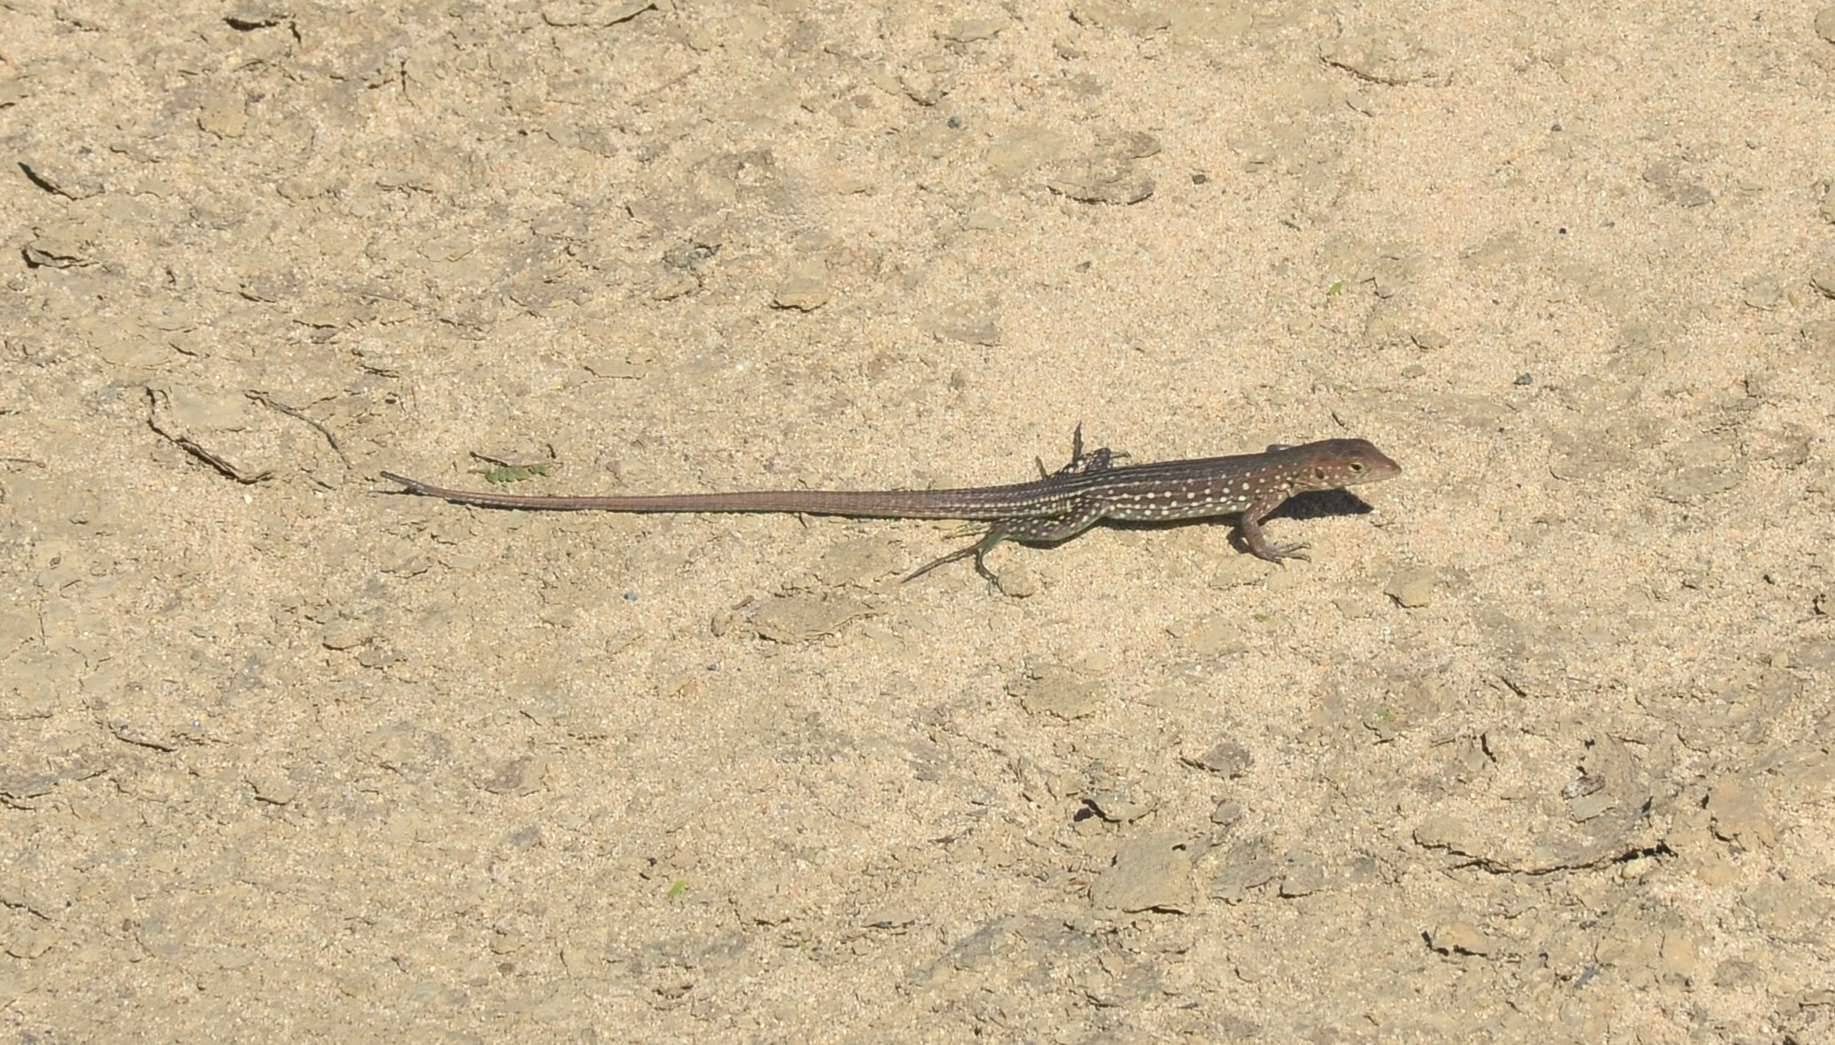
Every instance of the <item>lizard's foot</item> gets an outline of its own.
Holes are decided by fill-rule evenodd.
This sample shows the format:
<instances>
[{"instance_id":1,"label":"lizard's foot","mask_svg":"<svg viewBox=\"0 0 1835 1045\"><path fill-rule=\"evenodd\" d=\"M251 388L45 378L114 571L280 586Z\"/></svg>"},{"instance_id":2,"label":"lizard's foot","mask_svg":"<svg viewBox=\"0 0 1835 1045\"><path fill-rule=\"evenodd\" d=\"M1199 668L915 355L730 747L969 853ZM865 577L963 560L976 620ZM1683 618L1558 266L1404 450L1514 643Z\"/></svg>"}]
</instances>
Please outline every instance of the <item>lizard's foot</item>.
<instances>
[{"instance_id":1,"label":"lizard's foot","mask_svg":"<svg viewBox=\"0 0 1835 1045\"><path fill-rule=\"evenodd\" d=\"M1280 565L1285 559L1296 559L1310 562L1310 555L1305 552L1311 546L1304 542L1279 545L1265 545L1260 549L1252 549L1257 556Z\"/></svg>"},{"instance_id":2,"label":"lizard's foot","mask_svg":"<svg viewBox=\"0 0 1835 1045\"><path fill-rule=\"evenodd\" d=\"M1305 542L1281 545L1275 545L1268 541L1259 523L1258 515L1265 513L1266 508L1252 514L1246 513L1239 518L1237 531L1250 552L1263 560L1279 564L1288 559L1311 560L1303 551L1309 547Z\"/></svg>"}]
</instances>

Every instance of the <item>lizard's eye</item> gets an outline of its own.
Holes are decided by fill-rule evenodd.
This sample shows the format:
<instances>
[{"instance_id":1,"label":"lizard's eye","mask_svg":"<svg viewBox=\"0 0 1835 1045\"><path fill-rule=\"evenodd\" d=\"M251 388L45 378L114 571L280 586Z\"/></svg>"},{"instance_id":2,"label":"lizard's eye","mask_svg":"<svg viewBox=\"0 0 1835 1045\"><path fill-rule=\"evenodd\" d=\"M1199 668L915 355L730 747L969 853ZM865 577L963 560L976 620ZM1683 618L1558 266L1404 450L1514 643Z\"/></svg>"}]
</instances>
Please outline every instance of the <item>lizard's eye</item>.
<instances>
[{"instance_id":1,"label":"lizard's eye","mask_svg":"<svg viewBox=\"0 0 1835 1045\"><path fill-rule=\"evenodd\" d=\"M1349 464L1350 470L1354 473L1358 473L1364 470L1364 465L1360 462L1354 461Z\"/></svg>"}]
</instances>

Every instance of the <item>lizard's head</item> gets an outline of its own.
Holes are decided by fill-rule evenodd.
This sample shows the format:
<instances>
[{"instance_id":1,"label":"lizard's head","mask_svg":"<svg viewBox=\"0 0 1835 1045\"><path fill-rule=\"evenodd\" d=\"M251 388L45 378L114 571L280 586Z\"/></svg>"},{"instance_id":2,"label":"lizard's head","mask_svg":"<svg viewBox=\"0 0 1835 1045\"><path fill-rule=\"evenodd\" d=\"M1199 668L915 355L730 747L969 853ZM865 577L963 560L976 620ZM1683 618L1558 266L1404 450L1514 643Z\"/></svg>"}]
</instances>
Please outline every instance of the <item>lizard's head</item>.
<instances>
[{"instance_id":1,"label":"lizard's head","mask_svg":"<svg viewBox=\"0 0 1835 1045\"><path fill-rule=\"evenodd\" d=\"M1330 490L1385 480L1401 474L1401 467L1366 440L1358 438L1322 440L1300 448L1305 454L1298 466L1298 488L1308 490Z\"/></svg>"}]
</instances>

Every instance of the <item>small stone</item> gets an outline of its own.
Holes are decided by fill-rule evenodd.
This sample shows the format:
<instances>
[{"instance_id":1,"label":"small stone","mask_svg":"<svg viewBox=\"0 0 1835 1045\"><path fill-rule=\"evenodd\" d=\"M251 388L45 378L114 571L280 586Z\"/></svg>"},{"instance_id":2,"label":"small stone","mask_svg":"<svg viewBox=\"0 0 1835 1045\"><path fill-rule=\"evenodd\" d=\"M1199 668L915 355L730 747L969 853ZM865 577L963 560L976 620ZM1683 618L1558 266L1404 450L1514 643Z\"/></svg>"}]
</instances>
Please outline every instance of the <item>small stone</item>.
<instances>
[{"instance_id":1,"label":"small stone","mask_svg":"<svg viewBox=\"0 0 1835 1045\"><path fill-rule=\"evenodd\" d=\"M1737 780L1727 780L1714 787L1710 795L1708 805L1713 833L1719 838L1738 844L1741 848L1750 849L1775 845L1777 840L1777 828L1759 795L1753 790Z\"/></svg>"},{"instance_id":2,"label":"small stone","mask_svg":"<svg viewBox=\"0 0 1835 1045\"><path fill-rule=\"evenodd\" d=\"M46 926L27 930L7 942L4 949L8 955L21 960L33 960L41 957L52 949L57 939L55 932Z\"/></svg>"},{"instance_id":3,"label":"small stone","mask_svg":"<svg viewBox=\"0 0 1835 1045\"><path fill-rule=\"evenodd\" d=\"M1002 341L997 308L984 304L972 304L945 309L933 319L931 325L935 333L947 339L986 347L996 346Z\"/></svg>"},{"instance_id":4,"label":"small stone","mask_svg":"<svg viewBox=\"0 0 1835 1045\"><path fill-rule=\"evenodd\" d=\"M831 293L825 279L812 272L806 271L792 274L773 293L773 305L778 308L809 312L816 310L829 302Z\"/></svg>"},{"instance_id":5,"label":"small stone","mask_svg":"<svg viewBox=\"0 0 1835 1045\"><path fill-rule=\"evenodd\" d=\"M580 357L580 365L595 376L603 379L624 380L634 380L646 377L650 372L650 368L642 362L633 361L621 353L599 352Z\"/></svg>"},{"instance_id":6,"label":"small stone","mask_svg":"<svg viewBox=\"0 0 1835 1045\"><path fill-rule=\"evenodd\" d=\"M285 776L272 770L262 770L250 776L248 782L258 800L272 805L283 806L289 805L297 799L299 792L299 787Z\"/></svg>"},{"instance_id":7,"label":"small stone","mask_svg":"<svg viewBox=\"0 0 1835 1045\"><path fill-rule=\"evenodd\" d=\"M1596 818L1613 808L1618 803L1609 793L1601 791L1575 799L1569 805L1569 816L1576 822L1583 822Z\"/></svg>"},{"instance_id":8,"label":"small stone","mask_svg":"<svg viewBox=\"0 0 1835 1045\"><path fill-rule=\"evenodd\" d=\"M997 586L1002 593L1012 598L1023 599L1037 595L1043 589L1038 576L1031 568L1021 565L1005 567L997 576Z\"/></svg>"},{"instance_id":9,"label":"small stone","mask_svg":"<svg viewBox=\"0 0 1835 1045\"><path fill-rule=\"evenodd\" d=\"M1813 348L1825 351L1835 351L1835 319L1811 319L1804 322L1800 329L1800 336L1805 343Z\"/></svg>"},{"instance_id":10,"label":"small stone","mask_svg":"<svg viewBox=\"0 0 1835 1045\"><path fill-rule=\"evenodd\" d=\"M1151 833L1126 841L1117 852L1113 865L1097 878L1092 887L1092 899L1096 907L1130 913L1153 910L1172 912L1190 911L1193 903L1191 875L1192 863L1181 837L1167 833Z\"/></svg>"},{"instance_id":11,"label":"small stone","mask_svg":"<svg viewBox=\"0 0 1835 1045\"><path fill-rule=\"evenodd\" d=\"M656 0L556 0L543 6L540 13L546 24L560 28L590 27L603 28L626 21L656 7Z\"/></svg>"},{"instance_id":12,"label":"small stone","mask_svg":"<svg viewBox=\"0 0 1835 1045\"><path fill-rule=\"evenodd\" d=\"M924 921L927 913L925 908L918 906L907 899L893 899L882 902L863 913L857 923L865 927L892 931L901 933L911 927Z\"/></svg>"},{"instance_id":13,"label":"small stone","mask_svg":"<svg viewBox=\"0 0 1835 1045\"><path fill-rule=\"evenodd\" d=\"M530 756L525 756L507 761L490 777L480 782L481 789L494 794L523 797L543 790L546 786L548 759Z\"/></svg>"},{"instance_id":14,"label":"small stone","mask_svg":"<svg viewBox=\"0 0 1835 1045\"><path fill-rule=\"evenodd\" d=\"M1308 862L1291 868L1283 878L1278 891L1282 898L1295 899L1315 894L1323 890L1326 884L1325 870L1316 863Z\"/></svg>"},{"instance_id":15,"label":"small stone","mask_svg":"<svg viewBox=\"0 0 1835 1045\"><path fill-rule=\"evenodd\" d=\"M347 650L370 642L375 632L374 624L368 620L343 618L332 622L322 630L320 638L321 644L324 648L334 650Z\"/></svg>"},{"instance_id":16,"label":"small stone","mask_svg":"<svg viewBox=\"0 0 1835 1045\"><path fill-rule=\"evenodd\" d=\"M30 181L43 190L78 201L107 192L107 183L96 168L88 168L72 158L61 156L35 156L17 161L18 166ZM22 80L0 82L0 103L4 103L9 95L8 88L18 86Z\"/></svg>"},{"instance_id":17,"label":"small stone","mask_svg":"<svg viewBox=\"0 0 1835 1045\"><path fill-rule=\"evenodd\" d=\"M1007 17L995 16L979 18L963 18L955 20L944 33L944 38L953 42L964 43L992 39L1011 23Z\"/></svg>"},{"instance_id":18,"label":"small stone","mask_svg":"<svg viewBox=\"0 0 1835 1045\"><path fill-rule=\"evenodd\" d=\"M384 645L371 642L358 649L356 658L359 665L367 669L378 670L386 668L395 663L400 658L393 650Z\"/></svg>"},{"instance_id":19,"label":"small stone","mask_svg":"<svg viewBox=\"0 0 1835 1045\"><path fill-rule=\"evenodd\" d=\"M1826 297L1835 298L1835 262L1830 262L1821 266L1810 275L1811 284Z\"/></svg>"},{"instance_id":20,"label":"small stone","mask_svg":"<svg viewBox=\"0 0 1835 1045\"><path fill-rule=\"evenodd\" d=\"M1820 38L1831 44L1835 44L1835 3L1824 8L1816 14L1813 24L1815 31Z\"/></svg>"},{"instance_id":21,"label":"small stone","mask_svg":"<svg viewBox=\"0 0 1835 1045\"><path fill-rule=\"evenodd\" d=\"M1003 228L1006 224L997 212L990 208L982 207L973 210L968 213L963 222L963 227L969 230L982 232L997 231Z\"/></svg>"},{"instance_id":22,"label":"small stone","mask_svg":"<svg viewBox=\"0 0 1835 1045\"><path fill-rule=\"evenodd\" d=\"M755 613L751 621L754 632L761 638L784 645L805 643L838 634L849 622L872 615L872 608L862 601L836 596L795 596L771 600Z\"/></svg>"},{"instance_id":23,"label":"small stone","mask_svg":"<svg viewBox=\"0 0 1835 1045\"><path fill-rule=\"evenodd\" d=\"M734 902L738 916L747 923L764 926L785 924L797 916L801 908L796 890L780 882L757 883L750 892L735 897Z\"/></svg>"},{"instance_id":24,"label":"small stone","mask_svg":"<svg viewBox=\"0 0 1835 1045\"><path fill-rule=\"evenodd\" d=\"M76 229L55 227L39 230L37 236L22 249L28 267L69 268L80 268L94 263L94 257Z\"/></svg>"},{"instance_id":25,"label":"small stone","mask_svg":"<svg viewBox=\"0 0 1835 1045\"><path fill-rule=\"evenodd\" d=\"M1187 764L1227 778L1235 778L1243 776L1253 764L1253 755L1247 748L1233 740L1226 739L1216 744L1202 754L1195 757L1185 757Z\"/></svg>"},{"instance_id":26,"label":"small stone","mask_svg":"<svg viewBox=\"0 0 1835 1045\"><path fill-rule=\"evenodd\" d=\"M907 69L901 71L897 78L897 86L912 102L927 108L935 106L945 92L934 75L927 71L919 69Z\"/></svg>"},{"instance_id":27,"label":"small stone","mask_svg":"<svg viewBox=\"0 0 1835 1045\"><path fill-rule=\"evenodd\" d=\"M1714 436L1701 436L1679 446L1670 452L1671 470L1656 481L1654 488L1658 496L1673 502L1686 502L1721 493L1734 488L1744 480L1746 467L1738 445L1731 440Z\"/></svg>"},{"instance_id":28,"label":"small stone","mask_svg":"<svg viewBox=\"0 0 1835 1045\"><path fill-rule=\"evenodd\" d=\"M833 586L867 587L887 574L899 571L901 564L900 556L886 539L875 537L860 537L847 540L824 550L812 570L823 583Z\"/></svg>"},{"instance_id":29,"label":"small stone","mask_svg":"<svg viewBox=\"0 0 1835 1045\"><path fill-rule=\"evenodd\" d=\"M1435 582L1433 570L1423 567L1405 570L1391 578L1383 591L1399 605L1410 609L1426 607L1430 604Z\"/></svg>"},{"instance_id":30,"label":"small stone","mask_svg":"<svg viewBox=\"0 0 1835 1045\"><path fill-rule=\"evenodd\" d=\"M1791 933L1801 934L1822 924L1827 916L1827 906L1820 894L1820 888L1806 879L1778 879L1772 878L1753 885L1744 893L1743 904L1751 914L1756 930L1775 937L1788 937Z\"/></svg>"},{"instance_id":31,"label":"small stone","mask_svg":"<svg viewBox=\"0 0 1835 1045\"><path fill-rule=\"evenodd\" d=\"M1196 655L1208 658L1221 657L1244 652L1249 647L1244 633L1240 614L1218 611L1206 616L1181 637L1187 647Z\"/></svg>"},{"instance_id":32,"label":"small stone","mask_svg":"<svg viewBox=\"0 0 1835 1045\"><path fill-rule=\"evenodd\" d=\"M1663 981L1687 986L1698 980L1702 973L1699 943L1691 937L1680 932L1672 930L1664 934L1659 953L1659 974Z\"/></svg>"},{"instance_id":33,"label":"small stone","mask_svg":"<svg viewBox=\"0 0 1835 1045\"><path fill-rule=\"evenodd\" d=\"M252 484L272 476L275 446L263 437L261 421L246 396L215 389L181 387L161 388L147 386L151 429L182 449L239 482Z\"/></svg>"},{"instance_id":34,"label":"small stone","mask_svg":"<svg viewBox=\"0 0 1835 1045\"><path fill-rule=\"evenodd\" d=\"M1443 849L1459 852L1468 852L1476 850L1476 835L1469 825L1459 819L1448 816L1434 816L1423 822L1414 829L1413 836L1416 843L1426 848Z\"/></svg>"},{"instance_id":35,"label":"small stone","mask_svg":"<svg viewBox=\"0 0 1835 1045\"><path fill-rule=\"evenodd\" d=\"M1257 889L1271 881L1280 873L1280 865L1268 851L1265 842L1250 841L1235 846L1226 856L1225 864L1212 881L1209 890L1210 896L1228 903L1236 903L1245 899L1249 891Z\"/></svg>"},{"instance_id":36,"label":"small stone","mask_svg":"<svg viewBox=\"0 0 1835 1045\"><path fill-rule=\"evenodd\" d=\"M1805 991L1797 997L1797 1005L1799 1009L1835 1007L1835 990L1824 988L1817 988Z\"/></svg>"},{"instance_id":37,"label":"small stone","mask_svg":"<svg viewBox=\"0 0 1835 1045\"><path fill-rule=\"evenodd\" d=\"M249 122L249 118L241 98L215 98L206 103L198 118L198 124L201 130L223 139L236 139L244 136Z\"/></svg>"},{"instance_id":38,"label":"small stone","mask_svg":"<svg viewBox=\"0 0 1835 1045\"><path fill-rule=\"evenodd\" d=\"M1678 162L1671 160L1664 160L1651 165L1643 173L1643 180L1654 188L1662 197L1675 204L1688 208L1705 205L1714 201L1711 191L1696 179L1684 172Z\"/></svg>"},{"instance_id":39,"label":"small stone","mask_svg":"<svg viewBox=\"0 0 1835 1045\"><path fill-rule=\"evenodd\" d=\"M590 943L580 940L569 939L563 942L560 947L561 961L569 976L578 977L585 976L597 970L604 962L601 951Z\"/></svg>"},{"instance_id":40,"label":"small stone","mask_svg":"<svg viewBox=\"0 0 1835 1045\"><path fill-rule=\"evenodd\" d=\"M1714 985L1723 989L1734 990L1755 986L1763 982L1764 975L1757 965L1749 961L1738 959L1730 959L1720 964L1715 972Z\"/></svg>"},{"instance_id":41,"label":"small stone","mask_svg":"<svg viewBox=\"0 0 1835 1045\"><path fill-rule=\"evenodd\" d=\"M1153 6L1107 0L1079 0L1071 5L1069 14L1073 22L1082 26L1096 28L1119 28L1143 35L1168 29L1172 23L1171 17L1166 10Z\"/></svg>"},{"instance_id":42,"label":"small stone","mask_svg":"<svg viewBox=\"0 0 1835 1045\"><path fill-rule=\"evenodd\" d=\"M699 289L701 283L692 272L669 270L660 274L651 291L652 299L658 301L669 301L689 294Z\"/></svg>"},{"instance_id":43,"label":"small stone","mask_svg":"<svg viewBox=\"0 0 1835 1045\"><path fill-rule=\"evenodd\" d=\"M1045 181L1051 191L1080 202L1094 204L1129 205L1141 202L1153 195L1154 182L1139 165L1139 161L1152 157L1163 148L1153 135L1142 130L1103 136L1083 155L1058 166L1056 172Z\"/></svg>"},{"instance_id":44,"label":"small stone","mask_svg":"<svg viewBox=\"0 0 1835 1045\"><path fill-rule=\"evenodd\" d=\"M1108 791L1086 795L1084 804L1105 821L1112 823L1130 823L1145 817L1158 807L1158 801L1151 796L1138 796L1118 791Z\"/></svg>"},{"instance_id":45,"label":"small stone","mask_svg":"<svg viewBox=\"0 0 1835 1045\"><path fill-rule=\"evenodd\" d=\"M1095 682L1085 680L1063 665L1050 665L1009 686L1009 691L1019 698L1023 707L1030 713L1051 715L1061 719L1070 720L1089 716L1103 703L1103 692Z\"/></svg>"},{"instance_id":46,"label":"small stone","mask_svg":"<svg viewBox=\"0 0 1835 1045\"><path fill-rule=\"evenodd\" d=\"M1742 301L1749 307L1762 311L1772 311L1782 306L1787 298L1782 283L1772 276L1762 275L1747 280L1742 286Z\"/></svg>"},{"instance_id":47,"label":"small stone","mask_svg":"<svg viewBox=\"0 0 1835 1045\"><path fill-rule=\"evenodd\" d=\"M146 331L131 325L117 325L109 329L97 329L89 333L89 340L100 359L114 366L131 369L153 367L173 358L173 351L163 338L148 335Z\"/></svg>"},{"instance_id":48,"label":"small stone","mask_svg":"<svg viewBox=\"0 0 1835 1045\"><path fill-rule=\"evenodd\" d=\"M1494 945L1482 931L1469 922L1455 920L1437 926L1428 933L1431 948L1440 953L1452 955L1457 954L1480 956L1491 953Z\"/></svg>"},{"instance_id":49,"label":"small stone","mask_svg":"<svg viewBox=\"0 0 1835 1045\"><path fill-rule=\"evenodd\" d=\"M1441 77L1441 63L1418 36L1400 31L1390 31L1364 34L1348 33L1321 49L1320 56L1325 62L1367 81L1393 86L1400 86Z\"/></svg>"}]
</instances>

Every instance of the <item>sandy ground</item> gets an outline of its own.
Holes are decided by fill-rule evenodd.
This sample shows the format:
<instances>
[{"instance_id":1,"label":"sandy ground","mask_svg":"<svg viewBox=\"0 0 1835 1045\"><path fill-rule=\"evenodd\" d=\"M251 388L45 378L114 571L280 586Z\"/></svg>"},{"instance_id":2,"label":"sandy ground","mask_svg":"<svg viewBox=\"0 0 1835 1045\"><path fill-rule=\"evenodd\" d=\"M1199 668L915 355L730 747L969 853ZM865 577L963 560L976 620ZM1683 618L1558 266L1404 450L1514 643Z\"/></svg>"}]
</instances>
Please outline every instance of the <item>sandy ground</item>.
<instances>
[{"instance_id":1,"label":"sandy ground","mask_svg":"<svg viewBox=\"0 0 1835 1045\"><path fill-rule=\"evenodd\" d=\"M0 351L0 1017L8 1041L259 1039L861 1041L1555 1040L1809 1042L1834 1036L1835 465L1835 12L1820 3L1458 4L806 3L135 4L18 0L0 6ZM492 458L544 472L497 489L567 493L1004 483L1062 462L1078 420L1092 440L1150 461L1360 434L1404 464L1403 478L1283 512L1272 538L1311 541L1314 561L1276 568L1237 551L1222 525L1099 529L1054 549L1000 548L1001 593L961 566L900 586L899 573L953 546L953 525L812 518L509 514L389 494L379 468L477 487Z\"/></svg>"}]
</instances>

